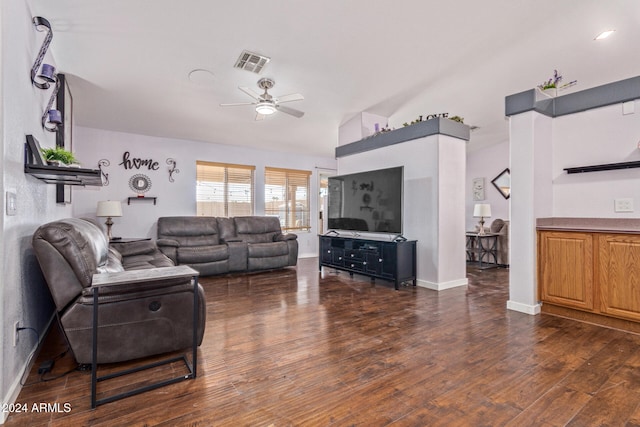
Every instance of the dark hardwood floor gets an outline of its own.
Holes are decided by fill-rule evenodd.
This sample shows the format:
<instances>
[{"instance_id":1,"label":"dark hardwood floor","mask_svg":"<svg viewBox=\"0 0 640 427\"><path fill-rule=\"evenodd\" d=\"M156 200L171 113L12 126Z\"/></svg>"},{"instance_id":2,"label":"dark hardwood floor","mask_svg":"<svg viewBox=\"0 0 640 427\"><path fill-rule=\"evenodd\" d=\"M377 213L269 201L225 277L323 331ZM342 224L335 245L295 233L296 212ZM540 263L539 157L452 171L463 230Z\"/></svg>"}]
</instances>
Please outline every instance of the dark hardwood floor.
<instances>
[{"instance_id":1,"label":"dark hardwood floor","mask_svg":"<svg viewBox=\"0 0 640 427\"><path fill-rule=\"evenodd\" d=\"M296 269L221 278L200 278L207 297L207 324L203 343L198 352L198 378L90 409L90 373L75 371L54 381L40 382L36 370L40 362L58 354L66 348L56 325L52 328L16 403L28 405L28 412L9 415L7 426L151 426L407 426L640 426L640 336L543 314L532 316L506 310L508 291L508 270L469 270L470 285L439 292L406 286L395 292L393 284L326 270L320 275L317 270L317 259L302 259ZM51 377L65 372L75 365L69 353L57 360ZM100 392L122 389L132 381L125 379L101 385ZM32 412L34 403L59 404L59 412ZM166 368L171 374L180 371L179 365Z\"/></svg>"}]
</instances>

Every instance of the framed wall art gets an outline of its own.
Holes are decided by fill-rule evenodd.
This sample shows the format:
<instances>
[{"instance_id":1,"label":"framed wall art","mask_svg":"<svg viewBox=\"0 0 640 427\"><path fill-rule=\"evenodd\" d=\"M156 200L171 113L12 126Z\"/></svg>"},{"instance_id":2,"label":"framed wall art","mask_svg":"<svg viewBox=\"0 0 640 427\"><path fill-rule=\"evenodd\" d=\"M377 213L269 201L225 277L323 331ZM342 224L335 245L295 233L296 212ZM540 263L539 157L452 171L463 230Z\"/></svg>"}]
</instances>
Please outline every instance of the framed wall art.
<instances>
[{"instance_id":1,"label":"framed wall art","mask_svg":"<svg viewBox=\"0 0 640 427\"><path fill-rule=\"evenodd\" d=\"M472 189L473 199L474 201L478 201L485 200L485 180L482 176L481 178L474 178L472 182Z\"/></svg>"}]
</instances>

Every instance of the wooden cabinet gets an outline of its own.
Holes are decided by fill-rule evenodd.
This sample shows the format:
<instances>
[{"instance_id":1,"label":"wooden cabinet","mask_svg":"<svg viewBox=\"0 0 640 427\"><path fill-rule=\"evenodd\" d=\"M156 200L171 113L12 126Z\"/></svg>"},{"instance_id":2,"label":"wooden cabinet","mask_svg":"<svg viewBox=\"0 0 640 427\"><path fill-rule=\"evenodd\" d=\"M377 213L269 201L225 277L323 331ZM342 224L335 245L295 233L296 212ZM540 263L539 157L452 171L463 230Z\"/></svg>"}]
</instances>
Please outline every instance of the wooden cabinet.
<instances>
[{"instance_id":1,"label":"wooden cabinet","mask_svg":"<svg viewBox=\"0 0 640 427\"><path fill-rule=\"evenodd\" d=\"M560 304L566 306L590 310L594 309L593 270L593 236L589 233L565 232L541 232L539 236L539 268L540 296L542 301Z\"/></svg>"},{"instance_id":2,"label":"wooden cabinet","mask_svg":"<svg viewBox=\"0 0 640 427\"><path fill-rule=\"evenodd\" d=\"M615 319L621 319L625 321L640 322L640 235L635 234L565 231L538 231L538 286L540 299L543 303L543 311L617 327L629 328L622 324L615 323Z\"/></svg>"},{"instance_id":3,"label":"wooden cabinet","mask_svg":"<svg viewBox=\"0 0 640 427\"><path fill-rule=\"evenodd\" d=\"M599 236L599 277L600 299L600 311L608 315L640 321L640 235L604 234Z\"/></svg>"},{"instance_id":4,"label":"wooden cabinet","mask_svg":"<svg viewBox=\"0 0 640 427\"><path fill-rule=\"evenodd\" d=\"M319 267L326 266L347 271L351 274L356 273L382 279L393 281L397 290L400 283L410 281L416 285L416 241L385 241L369 239L326 236L320 236L320 246Z\"/></svg>"}]
</instances>

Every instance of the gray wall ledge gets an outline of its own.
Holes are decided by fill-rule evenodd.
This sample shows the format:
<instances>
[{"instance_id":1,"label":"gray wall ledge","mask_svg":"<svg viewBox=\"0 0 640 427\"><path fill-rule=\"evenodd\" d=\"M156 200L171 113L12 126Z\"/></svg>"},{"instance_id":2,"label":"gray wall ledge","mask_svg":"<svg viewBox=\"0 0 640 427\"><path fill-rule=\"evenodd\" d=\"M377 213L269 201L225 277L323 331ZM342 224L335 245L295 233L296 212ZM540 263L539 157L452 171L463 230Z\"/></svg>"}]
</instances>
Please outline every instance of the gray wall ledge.
<instances>
[{"instance_id":1,"label":"gray wall ledge","mask_svg":"<svg viewBox=\"0 0 640 427\"><path fill-rule=\"evenodd\" d=\"M337 158L373 150L392 145L428 136L441 134L450 136L468 141L470 138L470 129L468 125L444 118L436 118L401 128L388 132L378 133L377 135L365 138L351 143L336 147L335 154Z\"/></svg>"},{"instance_id":2,"label":"gray wall ledge","mask_svg":"<svg viewBox=\"0 0 640 427\"><path fill-rule=\"evenodd\" d=\"M505 113L507 117L529 111L535 111L551 117L556 117L585 111L606 106L640 99L640 76L638 76L573 93L553 98L549 98L539 93L538 89L532 89L505 97Z\"/></svg>"}]
</instances>

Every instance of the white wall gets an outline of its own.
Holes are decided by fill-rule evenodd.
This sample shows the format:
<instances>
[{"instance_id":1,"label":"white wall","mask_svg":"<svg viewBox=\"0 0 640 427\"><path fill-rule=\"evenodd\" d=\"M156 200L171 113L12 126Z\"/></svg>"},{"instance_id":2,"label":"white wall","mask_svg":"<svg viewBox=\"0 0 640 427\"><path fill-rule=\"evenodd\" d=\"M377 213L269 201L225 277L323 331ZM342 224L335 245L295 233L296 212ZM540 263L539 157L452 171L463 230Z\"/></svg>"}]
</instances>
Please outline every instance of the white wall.
<instances>
[{"instance_id":1,"label":"white wall","mask_svg":"<svg viewBox=\"0 0 640 427\"><path fill-rule=\"evenodd\" d=\"M442 135L434 135L340 158L338 162L338 175L404 165L403 224L403 234L406 238L417 241L417 273L419 285L434 289L442 289L466 284L465 241L464 231L465 141Z\"/></svg>"},{"instance_id":2,"label":"white wall","mask_svg":"<svg viewBox=\"0 0 640 427\"><path fill-rule=\"evenodd\" d=\"M37 344L36 334L29 330L20 331L18 346L13 346L14 322L19 321L21 326L34 328L41 337L54 312L53 304L31 248L31 237L38 225L62 217L70 216L71 208L55 204L55 186L45 184L24 173L24 146L26 134L33 134L45 148L55 146L55 134L43 131L40 122L41 115L51 92L38 89L32 86L30 79L30 71L45 34L35 31L30 10L25 1L2 1L0 5L1 24L0 91L2 95L1 145L2 173L1 215L0 272L0 315L1 319L0 338L2 342L0 388L1 403L12 403L20 389L19 381ZM5 195L7 191L17 193L17 216L6 216ZM44 62L55 64L48 52ZM4 421L8 413L1 412L0 421Z\"/></svg>"},{"instance_id":3,"label":"white wall","mask_svg":"<svg viewBox=\"0 0 640 427\"><path fill-rule=\"evenodd\" d=\"M109 175L109 186L74 189L72 195L73 217L95 217L96 203L101 200L119 200L123 202L123 217L114 218L113 235L124 237L155 237L158 216L196 215L196 160L251 165L255 165L255 203L256 215L264 215L264 166L288 168L313 171L310 181L311 232L297 232L301 257L317 256L317 215L318 191L317 168L335 168L336 159L291 154L236 146L163 138L79 127L74 132L74 152L85 167L96 168L99 160L107 159L111 164L103 170ZM138 172L147 175L153 183L146 195L157 197L157 206L148 201L135 201L127 206L127 197L137 196L129 187L129 179ZM127 150L132 158L151 159L159 163L159 170L139 169L126 169L120 164ZM176 160L179 173L174 174L174 182L169 181L167 157Z\"/></svg>"},{"instance_id":4,"label":"white wall","mask_svg":"<svg viewBox=\"0 0 640 427\"><path fill-rule=\"evenodd\" d=\"M479 219L473 217L473 211L475 203L487 203L491 205L492 217L485 220L485 227L489 226L493 220L499 218L505 220L509 219L509 199L505 199L490 182L501 173L504 169L509 167L509 140L478 150L467 152L466 189L465 217L466 223L466 230L471 231L478 225ZM477 201L473 200L472 184L475 178L484 178L485 188L485 200L481 201Z\"/></svg>"},{"instance_id":5,"label":"white wall","mask_svg":"<svg viewBox=\"0 0 640 427\"><path fill-rule=\"evenodd\" d=\"M640 210L640 187L638 179L640 169L635 169L582 173L568 175L562 168L632 161L640 161L640 101L635 100L635 114L622 115L622 103L571 115L559 117L553 120L553 216L565 217L639 218ZM633 198L635 213L614 213L614 202L615 198Z\"/></svg>"}]
</instances>

